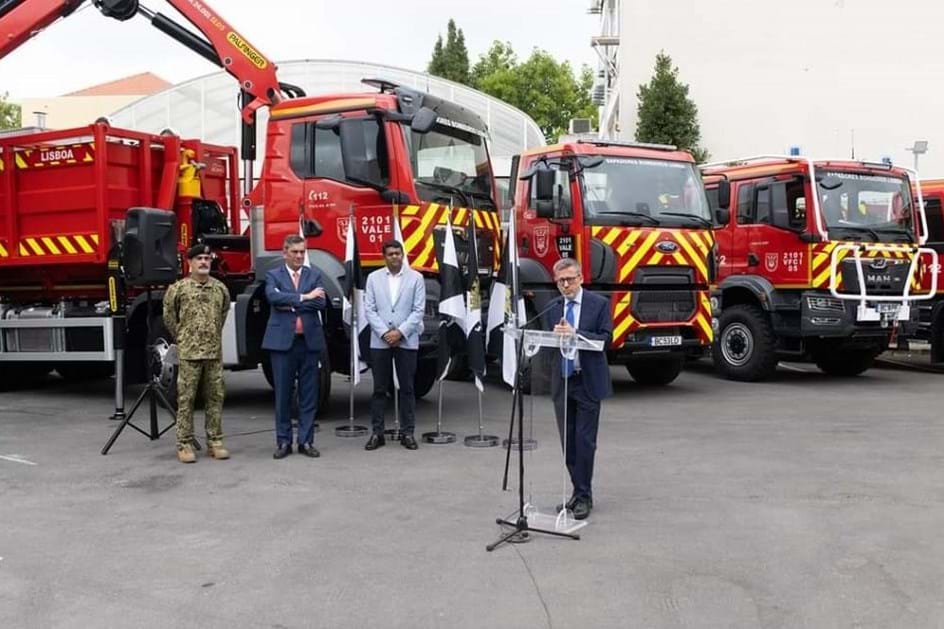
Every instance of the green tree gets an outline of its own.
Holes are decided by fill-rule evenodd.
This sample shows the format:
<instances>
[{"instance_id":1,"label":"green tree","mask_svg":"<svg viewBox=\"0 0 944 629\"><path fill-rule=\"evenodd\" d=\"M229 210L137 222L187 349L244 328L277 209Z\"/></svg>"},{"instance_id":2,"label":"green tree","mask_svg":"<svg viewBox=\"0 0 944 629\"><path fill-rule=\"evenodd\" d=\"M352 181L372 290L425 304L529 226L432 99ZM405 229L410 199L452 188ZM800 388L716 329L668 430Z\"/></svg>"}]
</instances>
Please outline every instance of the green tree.
<instances>
[{"instance_id":1,"label":"green tree","mask_svg":"<svg viewBox=\"0 0 944 629\"><path fill-rule=\"evenodd\" d=\"M547 51L535 49L527 60L520 64L510 44L495 41L486 54L482 55L471 71L473 87L502 100L522 110L535 120L548 140L553 141L566 132L571 118L585 117L597 120L597 111L590 98L590 92L593 82L593 73L588 67L582 67L579 77L575 75L568 61L558 63Z\"/></svg>"},{"instance_id":2,"label":"green tree","mask_svg":"<svg viewBox=\"0 0 944 629\"><path fill-rule=\"evenodd\" d=\"M680 82L678 77L679 69L674 67L670 57L661 51L656 57L655 72L648 85L639 85L638 94L636 140L640 142L671 144L690 150L698 163L702 163L708 160L709 154L707 150L699 146L701 138L697 107L693 100L689 98L689 86Z\"/></svg>"},{"instance_id":3,"label":"green tree","mask_svg":"<svg viewBox=\"0 0 944 629\"><path fill-rule=\"evenodd\" d=\"M5 93L0 96L0 129L4 129L17 128L21 126L21 107L8 101L8 94Z\"/></svg>"},{"instance_id":4,"label":"green tree","mask_svg":"<svg viewBox=\"0 0 944 629\"><path fill-rule=\"evenodd\" d=\"M447 26L446 40L444 44L442 35L438 36L427 70L430 74L460 83L470 85L469 59L463 32L456 25L454 20L450 19Z\"/></svg>"}]
</instances>

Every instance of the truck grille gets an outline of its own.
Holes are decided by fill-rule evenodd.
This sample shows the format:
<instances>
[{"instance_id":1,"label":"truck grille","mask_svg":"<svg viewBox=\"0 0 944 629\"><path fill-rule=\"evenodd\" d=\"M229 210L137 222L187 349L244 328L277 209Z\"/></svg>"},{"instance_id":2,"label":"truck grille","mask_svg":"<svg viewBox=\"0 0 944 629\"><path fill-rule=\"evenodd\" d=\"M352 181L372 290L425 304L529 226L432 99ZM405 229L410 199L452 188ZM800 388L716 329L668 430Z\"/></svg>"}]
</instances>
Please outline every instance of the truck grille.
<instances>
[{"instance_id":1,"label":"truck grille","mask_svg":"<svg viewBox=\"0 0 944 629\"><path fill-rule=\"evenodd\" d=\"M696 297L694 291L684 290L640 290L633 294L633 300L631 306L634 317L642 323L657 323L679 321L686 321L694 315L696 307Z\"/></svg>"},{"instance_id":2,"label":"truck grille","mask_svg":"<svg viewBox=\"0 0 944 629\"><path fill-rule=\"evenodd\" d=\"M910 261L880 258L873 259L867 258L862 260L862 268L866 284L867 294L872 295L899 295L903 294L910 268ZM842 262L843 293L859 293L858 280L854 259L847 259Z\"/></svg>"}]
</instances>

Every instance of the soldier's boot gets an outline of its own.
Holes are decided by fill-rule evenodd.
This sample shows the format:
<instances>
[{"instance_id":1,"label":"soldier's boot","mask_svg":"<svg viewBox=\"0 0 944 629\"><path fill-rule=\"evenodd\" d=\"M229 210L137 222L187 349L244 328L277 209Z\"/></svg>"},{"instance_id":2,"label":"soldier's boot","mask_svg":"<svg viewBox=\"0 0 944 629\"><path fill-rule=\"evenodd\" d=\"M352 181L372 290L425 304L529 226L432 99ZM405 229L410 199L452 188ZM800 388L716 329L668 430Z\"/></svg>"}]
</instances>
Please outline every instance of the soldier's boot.
<instances>
[{"instance_id":1,"label":"soldier's boot","mask_svg":"<svg viewBox=\"0 0 944 629\"><path fill-rule=\"evenodd\" d=\"M178 460L182 463L196 463L196 457L194 452L192 446L188 445L178 446L177 452L177 456Z\"/></svg>"},{"instance_id":2,"label":"soldier's boot","mask_svg":"<svg viewBox=\"0 0 944 629\"><path fill-rule=\"evenodd\" d=\"M230 454L226 448L223 445L222 441L209 441L207 447L207 452L210 457L215 459L222 460L230 458Z\"/></svg>"}]
</instances>

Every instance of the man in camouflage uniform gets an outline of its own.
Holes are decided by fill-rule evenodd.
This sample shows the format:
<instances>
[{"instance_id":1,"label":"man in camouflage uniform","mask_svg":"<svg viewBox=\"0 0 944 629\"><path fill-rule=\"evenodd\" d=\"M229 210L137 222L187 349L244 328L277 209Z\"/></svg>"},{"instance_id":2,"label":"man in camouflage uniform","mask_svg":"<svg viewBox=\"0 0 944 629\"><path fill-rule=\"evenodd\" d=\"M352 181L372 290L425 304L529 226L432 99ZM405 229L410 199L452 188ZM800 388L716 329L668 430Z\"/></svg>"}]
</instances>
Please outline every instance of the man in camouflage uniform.
<instances>
[{"instance_id":1,"label":"man in camouflage uniform","mask_svg":"<svg viewBox=\"0 0 944 629\"><path fill-rule=\"evenodd\" d=\"M176 340L179 359L178 386L178 406L176 430L177 456L181 463L192 463L196 460L193 448L193 411L196 394L202 383L205 400L205 424L208 454L214 459L227 459L230 455L223 445L221 417L224 394L222 370L222 329L230 304L229 292L223 283L210 276L212 256L209 246L199 243L188 251L190 275L170 286L163 299L163 321L168 331Z\"/></svg>"}]
</instances>

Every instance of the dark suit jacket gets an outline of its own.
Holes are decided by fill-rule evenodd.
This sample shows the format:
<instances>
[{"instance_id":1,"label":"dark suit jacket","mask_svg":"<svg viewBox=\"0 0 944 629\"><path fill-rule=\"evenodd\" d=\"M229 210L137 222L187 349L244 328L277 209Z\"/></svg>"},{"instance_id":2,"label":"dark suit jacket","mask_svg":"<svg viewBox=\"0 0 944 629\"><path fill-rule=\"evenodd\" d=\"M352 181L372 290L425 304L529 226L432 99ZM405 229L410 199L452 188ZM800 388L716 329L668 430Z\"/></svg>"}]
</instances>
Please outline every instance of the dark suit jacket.
<instances>
[{"instance_id":1,"label":"dark suit jacket","mask_svg":"<svg viewBox=\"0 0 944 629\"><path fill-rule=\"evenodd\" d=\"M271 351L288 351L294 342L296 317L301 316L305 340L309 351L322 351L325 347L324 333L318 312L326 308L326 298L302 301L300 295L323 286L320 272L315 268L302 267L298 290L295 288L288 270L284 264L266 274L265 291L270 307L270 312L263 341L262 348Z\"/></svg>"},{"instance_id":2,"label":"dark suit jacket","mask_svg":"<svg viewBox=\"0 0 944 629\"><path fill-rule=\"evenodd\" d=\"M612 340L613 325L609 299L583 289L579 320L576 325L578 333L592 340L603 340L607 350ZM583 351L579 351L579 361L582 374L582 382L590 398L599 401L613 394L606 352ZM564 317L564 299L562 296L555 299L544 316L544 329L551 330ZM562 393L561 356L556 350L553 354L551 381L552 395L556 397Z\"/></svg>"}]
</instances>

